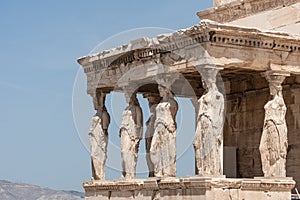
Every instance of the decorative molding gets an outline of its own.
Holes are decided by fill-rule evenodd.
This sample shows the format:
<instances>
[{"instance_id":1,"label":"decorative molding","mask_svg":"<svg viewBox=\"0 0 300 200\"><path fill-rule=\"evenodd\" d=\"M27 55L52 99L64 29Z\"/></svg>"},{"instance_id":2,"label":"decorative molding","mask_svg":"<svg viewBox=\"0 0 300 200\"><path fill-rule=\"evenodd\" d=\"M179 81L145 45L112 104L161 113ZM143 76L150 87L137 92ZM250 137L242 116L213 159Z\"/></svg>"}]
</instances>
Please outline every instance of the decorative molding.
<instances>
[{"instance_id":1,"label":"decorative molding","mask_svg":"<svg viewBox=\"0 0 300 200\"><path fill-rule=\"evenodd\" d=\"M77 61L83 65L84 71L87 74L94 74L103 73L106 69L109 73L109 76L126 73L127 69L139 63L152 62L155 64L155 62L164 62L165 55L167 55L169 60L175 57L171 55L183 49L191 49L199 47L206 48L205 44L209 44L213 46L224 46L230 48L244 48L272 50L283 52L293 52L300 53L300 38L295 37L287 34L277 33L263 32L257 29L234 26L224 25L208 21L205 21L200 24L185 30L178 31L169 36L166 37L167 42L163 41L158 44L149 45L148 48L138 49L126 52L119 52L111 53L115 56L109 57L102 56L102 52L95 55L89 55L81 58ZM174 58L177 59L185 59L183 58ZM181 60L173 60L177 62ZM178 35L182 35L179 38ZM115 51L113 48L111 51Z\"/></svg>"},{"instance_id":2,"label":"decorative molding","mask_svg":"<svg viewBox=\"0 0 300 200\"><path fill-rule=\"evenodd\" d=\"M83 186L86 192L115 191L122 191L145 190L163 190L186 189L199 188L203 189L210 190L214 188L231 189L253 190L260 191L277 191L290 192L295 185L295 181L292 180L292 178L276 179L257 178L251 179L232 179L220 178L200 177L194 176L196 177L184 178L179 178L157 179L153 178L149 179L136 179L132 181L92 181L83 182Z\"/></svg>"},{"instance_id":3,"label":"decorative molding","mask_svg":"<svg viewBox=\"0 0 300 200\"><path fill-rule=\"evenodd\" d=\"M300 2L299 0L238 0L221 6L208 9L197 13L198 17L202 20L207 19L222 23L230 22L235 20L249 16L258 13L266 11L273 9L284 7Z\"/></svg>"}]
</instances>

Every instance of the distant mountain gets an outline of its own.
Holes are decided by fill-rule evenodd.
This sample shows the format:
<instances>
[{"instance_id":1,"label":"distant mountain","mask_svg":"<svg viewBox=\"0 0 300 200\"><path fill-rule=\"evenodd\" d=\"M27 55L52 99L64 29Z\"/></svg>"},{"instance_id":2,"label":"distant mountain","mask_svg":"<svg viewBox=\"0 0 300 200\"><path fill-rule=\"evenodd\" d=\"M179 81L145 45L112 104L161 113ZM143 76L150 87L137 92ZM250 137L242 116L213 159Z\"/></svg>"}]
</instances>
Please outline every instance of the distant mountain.
<instances>
[{"instance_id":1,"label":"distant mountain","mask_svg":"<svg viewBox=\"0 0 300 200\"><path fill-rule=\"evenodd\" d=\"M45 188L42 188L38 186L20 183L13 183L6 181L1 181L0 179L0 200L83 200L84 198L84 194L79 192L73 191L58 191Z\"/></svg>"}]
</instances>

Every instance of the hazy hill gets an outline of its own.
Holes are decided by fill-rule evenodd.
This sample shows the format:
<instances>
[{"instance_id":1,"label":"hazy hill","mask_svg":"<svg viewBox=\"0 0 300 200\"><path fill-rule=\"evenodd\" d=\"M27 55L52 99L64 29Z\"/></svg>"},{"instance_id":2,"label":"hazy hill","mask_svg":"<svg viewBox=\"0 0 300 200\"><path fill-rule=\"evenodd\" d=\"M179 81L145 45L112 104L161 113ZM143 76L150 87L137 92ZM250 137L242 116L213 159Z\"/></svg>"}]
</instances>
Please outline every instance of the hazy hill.
<instances>
[{"instance_id":1,"label":"hazy hill","mask_svg":"<svg viewBox=\"0 0 300 200\"><path fill-rule=\"evenodd\" d=\"M13 183L6 181L1 181L0 179L0 200L80 200L84 199L84 194L82 193L77 192L73 191L58 191L45 188L42 188L38 186L20 183Z\"/></svg>"}]
</instances>

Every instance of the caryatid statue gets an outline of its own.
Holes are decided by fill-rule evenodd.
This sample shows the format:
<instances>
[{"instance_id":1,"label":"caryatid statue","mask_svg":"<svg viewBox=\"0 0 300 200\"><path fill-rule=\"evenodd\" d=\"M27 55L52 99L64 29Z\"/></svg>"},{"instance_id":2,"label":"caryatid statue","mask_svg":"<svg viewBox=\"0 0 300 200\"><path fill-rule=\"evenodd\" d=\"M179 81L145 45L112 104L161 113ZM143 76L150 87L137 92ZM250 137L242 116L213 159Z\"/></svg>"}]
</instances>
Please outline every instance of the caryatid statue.
<instances>
[{"instance_id":1,"label":"caryatid statue","mask_svg":"<svg viewBox=\"0 0 300 200\"><path fill-rule=\"evenodd\" d=\"M90 129L89 133L90 147L91 156L92 174L92 179L97 180L104 180L105 178L105 165L107 157L108 132L108 128L110 123L110 117L105 106L105 96L107 95L102 92L99 92L101 93L96 95L97 100L96 101L98 105L97 106L97 113L92 117Z\"/></svg>"},{"instance_id":2,"label":"caryatid statue","mask_svg":"<svg viewBox=\"0 0 300 200\"><path fill-rule=\"evenodd\" d=\"M203 85L205 92L198 101L198 109L197 116L196 129L194 141L194 145L196 166L196 174L203 176L218 176L223 175L223 133L224 111L224 99L223 94L219 92L216 83L216 77L219 69L212 67L208 67L203 69L203 73L201 73Z\"/></svg>"},{"instance_id":3,"label":"caryatid statue","mask_svg":"<svg viewBox=\"0 0 300 200\"><path fill-rule=\"evenodd\" d=\"M122 178L129 179L135 179L135 174L138 156L138 151L140 140L142 139L143 127L143 119L142 110L136 97L136 92L130 96L129 93L125 93L126 100L129 105L123 112L122 121L120 128L119 135L121 139L121 144L122 166Z\"/></svg>"},{"instance_id":4,"label":"caryatid statue","mask_svg":"<svg viewBox=\"0 0 300 200\"><path fill-rule=\"evenodd\" d=\"M281 85L285 78L288 74L277 72L273 72L271 71L264 74L269 83L270 93L272 99L266 103L264 107L265 110L265 114L263 130L259 148L261 156L262 165L262 169L265 177L286 177L286 160L288 144L287 131L287 127L285 117L287 109L283 98Z\"/></svg>"},{"instance_id":5,"label":"caryatid statue","mask_svg":"<svg viewBox=\"0 0 300 200\"><path fill-rule=\"evenodd\" d=\"M160 97L158 96L150 95L148 96L147 96L149 108L150 108L150 112L151 114L146 123L147 128L145 133L146 153L146 159L148 167L149 173L148 177L154 177L154 166L150 156L150 151L152 140L155 129L154 124L155 124L156 114L155 109L156 111L156 107L160 101Z\"/></svg>"},{"instance_id":6,"label":"caryatid statue","mask_svg":"<svg viewBox=\"0 0 300 200\"><path fill-rule=\"evenodd\" d=\"M178 108L178 105L173 96L172 92L168 88L159 85L158 88L160 95L162 99L156 107L156 117L154 125L155 130L153 136L151 144L150 151L151 160L154 166L154 177L176 177L176 121L175 121Z\"/></svg>"}]
</instances>

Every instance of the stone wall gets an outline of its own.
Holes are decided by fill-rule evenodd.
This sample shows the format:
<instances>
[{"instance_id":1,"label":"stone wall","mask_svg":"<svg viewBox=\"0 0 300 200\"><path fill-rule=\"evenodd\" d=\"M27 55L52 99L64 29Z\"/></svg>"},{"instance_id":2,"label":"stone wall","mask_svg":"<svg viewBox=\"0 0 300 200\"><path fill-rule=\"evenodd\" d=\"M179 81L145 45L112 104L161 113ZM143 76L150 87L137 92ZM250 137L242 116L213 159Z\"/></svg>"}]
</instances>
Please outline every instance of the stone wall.
<instances>
[{"instance_id":1,"label":"stone wall","mask_svg":"<svg viewBox=\"0 0 300 200\"><path fill-rule=\"evenodd\" d=\"M227 87L227 101L227 116L224 128L224 146L237 147L237 176L240 178L250 178L263 176L260 157L259 146L264 120L264 106L269 98L269 89L267 85L267 81L258 74L256 75L241 77L235 80L225 83ZM300 178L300 103L300 76L297 77L293 76L288 78L284 83L283 89L283 93L287 109L286 120L288 128L288 136L289 144L287 160L287 176L293 177L300 187Z\"/></svg>"}]
</instances>

